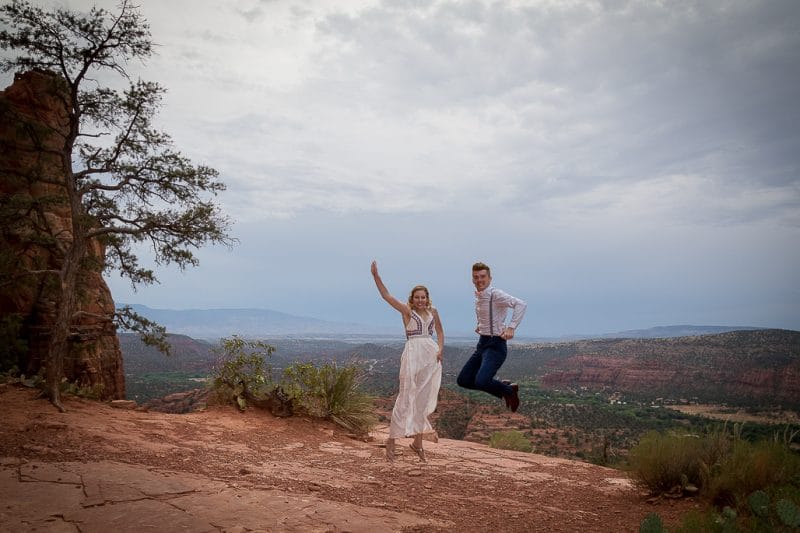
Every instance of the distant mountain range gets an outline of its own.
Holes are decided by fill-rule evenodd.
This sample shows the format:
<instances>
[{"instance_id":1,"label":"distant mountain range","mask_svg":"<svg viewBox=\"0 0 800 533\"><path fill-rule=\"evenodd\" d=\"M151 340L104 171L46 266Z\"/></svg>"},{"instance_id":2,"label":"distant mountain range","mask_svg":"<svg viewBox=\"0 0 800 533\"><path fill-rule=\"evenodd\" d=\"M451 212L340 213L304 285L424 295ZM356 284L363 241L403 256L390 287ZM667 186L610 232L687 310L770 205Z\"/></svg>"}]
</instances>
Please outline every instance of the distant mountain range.
<instances>
[{"instance_id":1,"label":"distant mountain range","mask_svg":"<svg viewBox=\"0 0 800 533\"><path fill-rule=\"evenodd\" d=\"M387 333L387 328L354 323L328 321L307 317L297 316L267 309L187 309L183 310L157 309L137 304L118 304L118 307L129 306L137 313L166 327L168 333L178 333L201 339L215 339L237 335L247 337L284 336L355 335L381 335Z\"/></svg>"},{"instance_id":2,"label":"distant mountain range","mask_svg":"<svg viewBox=\"0 0 800 533\"><path fill-rule=\"evenodd\" d=\"M315 337L319 336L338 337L387 337L398 339L398 331L394 328L356 323L329 321L309 317L293 315L273 310L248 308L242 309L157 309L138 304L118 304L118 308L128 305L139 314L166 327L169 333L182 334L201 339L215 339L237 335L248 337L293 336ZM667 338L715 334L733 331L764 329L755 327L672 325L610 333L566 335L559 337L516 337L519 342L545 342L608 338ZM450 335L449 339L473 342L473 337L459 339Z\"/></svg>"},{"instance_id":3,"label":"distant mountain range","mask_svg":"<svg viewBox=\"0 0 800 533\"><path fill-rule=\"evenodd\" d=\"M765 329L763 328L744 326L706 326L684 325L674 325L672 326L658 326L646 329L629 330L612 333L607 333L595 336L582 336L582 338L663 338L682 337L706 335L746 330L751 331Z\"/></svg>"}]
</instances>

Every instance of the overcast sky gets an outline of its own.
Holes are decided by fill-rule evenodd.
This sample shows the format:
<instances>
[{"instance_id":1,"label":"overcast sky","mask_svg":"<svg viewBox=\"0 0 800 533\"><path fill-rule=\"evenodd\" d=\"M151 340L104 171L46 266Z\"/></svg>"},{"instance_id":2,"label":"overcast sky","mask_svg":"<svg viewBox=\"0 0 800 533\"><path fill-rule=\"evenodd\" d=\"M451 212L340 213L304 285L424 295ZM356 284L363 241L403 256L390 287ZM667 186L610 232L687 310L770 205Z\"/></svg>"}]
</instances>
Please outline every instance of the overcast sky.
<instances>
[{"instance_id":1,"label":"overcast sky","mask_svg":"<svg viewBox=\"0 0 800 533\"><path fill-rule=\"evenodd\" d=\"M116 301L173 309L255 307L320 318L400 327L397 314L379 298L369 273L370 260L377 259L388 288L403 300L413 284L427 284L447 332L468 332L475 326L470 266L477 259L492 265L494 285L529 302L529 311L517 335L534 336L607 332L674 324L759 326L800 329L800 9L798 1L397 1L138 0L158 46L157 55L135 71L169 89L159 121L185 155L217 169L229 189L218 200L233 221L238 246L202 249L200 267L186 271L159 269L161 284L133 293L125 280L108 279ZM63 4L84 10L90 2L72 0Z\"/></svg>"}]
</instances>

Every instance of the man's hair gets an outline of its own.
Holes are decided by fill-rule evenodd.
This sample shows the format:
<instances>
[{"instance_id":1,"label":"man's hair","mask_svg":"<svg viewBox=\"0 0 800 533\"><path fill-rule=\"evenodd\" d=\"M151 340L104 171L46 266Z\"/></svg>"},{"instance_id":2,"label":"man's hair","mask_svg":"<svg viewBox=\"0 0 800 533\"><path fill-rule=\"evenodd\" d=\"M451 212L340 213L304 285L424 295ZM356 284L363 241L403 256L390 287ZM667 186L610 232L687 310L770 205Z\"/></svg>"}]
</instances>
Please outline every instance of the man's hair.
<instances>
[{"instance_id":1,"label":"man's hair","mask_svg":"<svg viewBox=\"0 0 800 533\"><path fill-rule=\"evenodd\" d=\"M491 270L489 266L482 262L477 262L473 264L472 269L473 272L477 271L486 270L488 275L491 277Z\"/></svg>"}]
</instances>

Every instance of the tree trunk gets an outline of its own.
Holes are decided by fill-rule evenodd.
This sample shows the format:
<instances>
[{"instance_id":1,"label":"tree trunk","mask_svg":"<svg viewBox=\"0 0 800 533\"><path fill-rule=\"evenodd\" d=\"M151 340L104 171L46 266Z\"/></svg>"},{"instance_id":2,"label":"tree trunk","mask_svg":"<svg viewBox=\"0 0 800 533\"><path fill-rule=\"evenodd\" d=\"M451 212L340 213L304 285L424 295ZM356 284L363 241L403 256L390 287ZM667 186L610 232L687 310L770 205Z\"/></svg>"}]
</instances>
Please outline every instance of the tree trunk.
<instances>
[{"instance_id":1,"label":"tree trunk","mask_svg":"<svg viewBox=\"0 0 800 533\"><path fill-rule=\"evenodd\" d=\"M46 376L46 388L45 393L53 405L62 412L66 411L60 400L60 386L64 373L64 361L70 350L69 337L72 320L77 308L77 288L80 268L86 253L85 241L78 236L74 236L62 269L60 277L60 295L57 305L56 319L53 327L48 356Z\"/></svg>"},{"instance_id":2,"label":"tree trunk","mask_svg":"<svg viewBox=\"0 0 800 533\"><path fill-rule=\"evenodd\" d=\"M60 397L60 386L64 373L64 362L70 351L69 337L73 319L77 310L78 287L83 263L87 253L87 243L82 222L84 214L80 196L76 192L76 188L71 171L71 142L61 156L65 182L65 191L70 204L72 236L68 240L62 241L66 251L59 277L60 289L55 320L50 341L47 364L45 393L53 405L62 412L66 411Z\"/></svg>"}]
</instances>

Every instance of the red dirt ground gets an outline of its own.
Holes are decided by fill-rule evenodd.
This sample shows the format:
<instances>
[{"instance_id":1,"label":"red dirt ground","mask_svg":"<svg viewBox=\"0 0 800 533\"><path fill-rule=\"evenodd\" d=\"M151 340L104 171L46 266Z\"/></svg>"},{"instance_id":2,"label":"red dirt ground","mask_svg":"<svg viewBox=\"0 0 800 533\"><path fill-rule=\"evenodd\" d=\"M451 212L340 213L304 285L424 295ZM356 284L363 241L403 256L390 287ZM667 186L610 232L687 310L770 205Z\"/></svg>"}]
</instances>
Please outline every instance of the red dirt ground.
<instances>
[{"instance_id":1,"label":"red dirt ground","mask_svg":"<svg viewBox=\"0 0 800 533\"><path fill-rule=\"evenodd\" d=\"M436 443L425 443L429 462L421 463L402 440L398 442L405 451L392 465L384 459L385 426L377 429L371 440L358 440L330 423L298 417L282 419L254 409L241 414L232 407L213 406L202 412L180 415L111 408L110 404L66 397L67 413L60 413L30 389L0 384L0 407L3 419L0 438L0 531L142 531L146 519L154 531L176 530L179 525L194 531L558 531L635 532L646 514L656 511L667 524L675 523L680 515L697 506L693 500L659 500L648 504L646 494L634 488L623 472L594 465L527 453L499 450L475 443L443 439Z\"/></svg>"}]
</instances>

